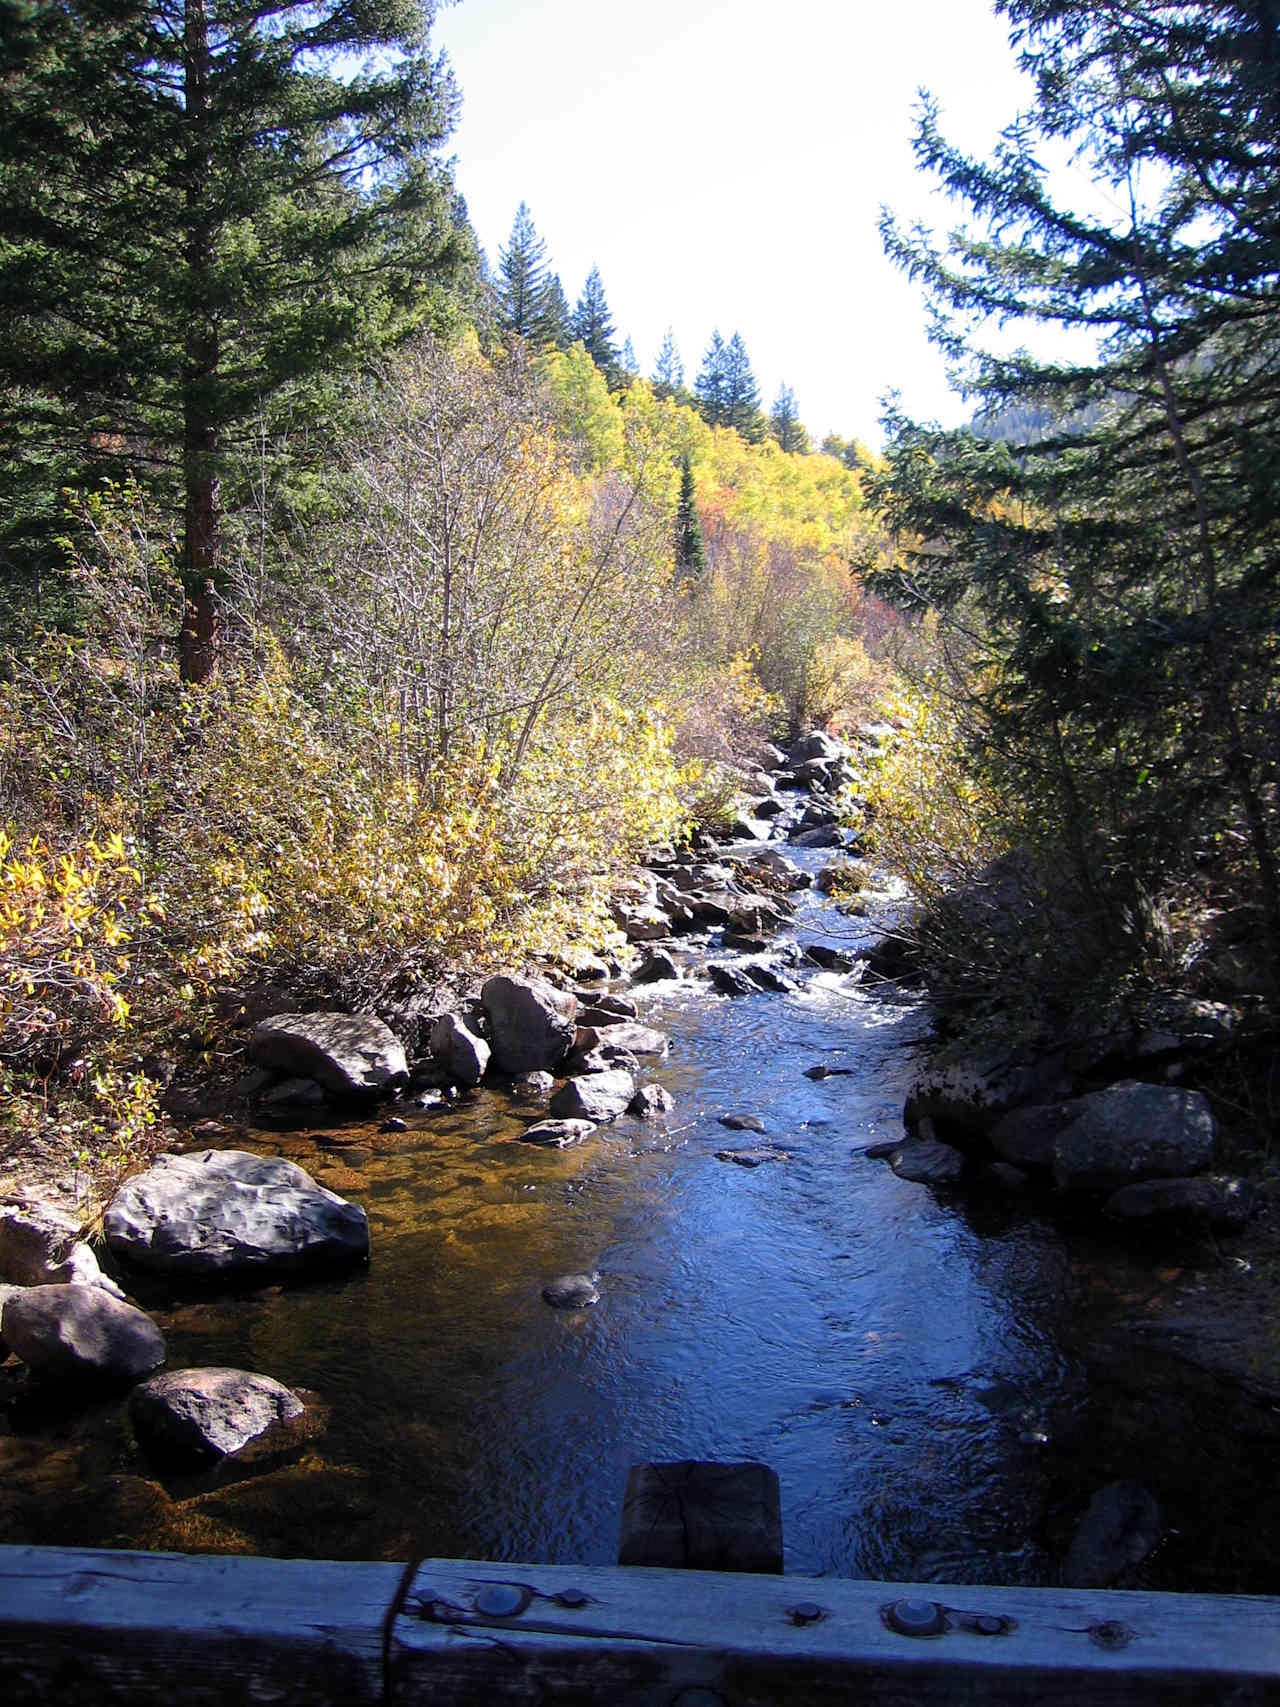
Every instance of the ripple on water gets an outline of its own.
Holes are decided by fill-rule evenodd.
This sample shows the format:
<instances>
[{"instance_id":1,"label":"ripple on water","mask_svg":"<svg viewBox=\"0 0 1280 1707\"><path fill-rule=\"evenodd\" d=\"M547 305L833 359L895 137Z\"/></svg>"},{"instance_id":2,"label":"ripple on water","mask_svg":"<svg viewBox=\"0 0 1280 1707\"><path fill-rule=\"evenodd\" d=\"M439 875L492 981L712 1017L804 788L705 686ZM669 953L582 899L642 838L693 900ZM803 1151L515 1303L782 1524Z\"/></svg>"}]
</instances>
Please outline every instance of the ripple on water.
<instances>
[{"instance_id":1,"label":"ripple on water","mask_svg":"<svg viewBox=\"0 0 1280 1707\"><path fill-rule=\"evenodd\" d=\"M60 1418L55 1433L6 1404L0 1536L49 1540L48 1499L59 1503L62 1540L346 1557L427 1554L576 1562L612 1561L627 1471L634 1462L667 1458L758 1458L781 1477L788 1570L914 1580L1048 1581L1057 1573L1043 1540L1054 1499L1053 1450L1028 1444L1080 1390L1080 1369L1058 1341L1072 1271L1060 1233L1020 1205L988 1224L854 1151L901 1130L901 1104L927 1014L919 1000L868 994L852 977L818 973L796 994L723 999L686 980L636 991L643 1019L672 1033L671 1055L643 1073L674 1093L675 1110L655 1123L623 1119L564 1152L515 1141L537 1109L517 1110L503 1094L481 1090L387 1135L370 1125L284 1138L290 1156L349 1187L370 1212L374 1253L367 1271L163 1312L173 1366L216 1361L254 1368L322 1395L327 1422L292 1462L197 1489L158 1486L113 1399ZM756 1115L782 1159L754 1171L718 1164L724 1112ZM568 1273L598 1274L599 1303L585 1311L550 1310L542 1288ZM866 924L817 916L807 895L797 930L849 949L866 940ZM847 1070L818 1081L804 1076L816 1062Z\"/></svg>"}]
</instances>

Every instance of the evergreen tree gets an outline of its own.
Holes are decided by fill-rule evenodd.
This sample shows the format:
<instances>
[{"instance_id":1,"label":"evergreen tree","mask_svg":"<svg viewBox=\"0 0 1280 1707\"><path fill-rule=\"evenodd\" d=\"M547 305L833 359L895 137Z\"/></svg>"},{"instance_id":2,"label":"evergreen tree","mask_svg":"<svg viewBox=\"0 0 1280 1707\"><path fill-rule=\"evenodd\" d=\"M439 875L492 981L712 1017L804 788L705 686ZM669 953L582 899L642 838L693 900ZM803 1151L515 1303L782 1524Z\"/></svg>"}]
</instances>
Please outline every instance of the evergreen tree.
<instances>
[{"instance_id":1,"label":"evergreen tree","mask_svg":"<svg viewBox=\"0 0 1280 1707\"><path fill-rule=\"evenodd\" d=\"M999 755L1002 785L1057 832L1102 927L1134 934L1147 897L1167 891L1194 855L1227 886L1246 881L1233 849L1248 849L1253 874L1245 889L1264 921L1274 975L1280 968L1280 884L1277 877L1280 667L1275 621L1280 521L1280 22L1274 0L1210 0L1142 6L1081 0L1002 0L1036 88L1036 106L989 162L973 161L946 144L927 106L916 137L919 158L978 219L944 247L885 223L889 251L929 288L939 315L938 335L979 400L979 419L1034 417L1036 431L1012 443L969 431L941 434L896 417L881 498L896 534L927 541L880 584L902 601L956 614L973 654L966 702L981 713L981 751ZM1094 331L1099 353L1056 362L984 352L965 333L975 314ZM1065 140L1106 193L1086 215L1057 205L1036 154L1046 138Z\"/></svg>"},{"instance_id":2,"label":"evergreen tree","mask_svg":"<svg viewBox=\"0 0 1280 1707\"><path fill-rule=\"evenodd\" d=\"M541 303L537 326L537 338L540 343L564 350L573 342L572 315L558 274L552 274L547 282Z\"/></svg>"},{"instance_id":3,"label":"evergreen tree","mask_svg":"<svg viewBox=\"0 0 1280 1707\"><path fill-rule=\"evenodd\" d=\"M741 334L735 331L725 347L725 421L750 442L759 442L764 438L765 426L759 403L758 388Z\"/></svg>"},{"instance_id":4,"label":"evergreen tree","mask_svg":"<svg viewBox=\"0 0 1280 1707\"><path fill-rule=\"evenodd\" d=\"M696 504L696 493L690 457L686 451L681 459L680 484L676 516L675 537L676 571L694 580L703 574L707 566L705 540Z\"/></svg>"},{"instance_id":5,"label":"evergreen tree","mask_svg":"<svg viewBox=\"0 0 1280 1707\"><path fill-rule=\"evenodd\" d=\"M713 427L729 425L728 376L727 348L720 332L715 330L704 356L702 367L695 381L694 388L698 408L707 424Z\"/></svg>"},{"instance_id":6,"label":"evergreen tree","mask_svg":"<svg viewBox=\"0 0 1280 1707\"><path fill-rule=\"evenodd\" d=\"M667 326L652 377L653 388L659 397L674 397L683 389L684 377L683 363L676 344L672 327Z\"/></svg>"},{"instance_id":7,"label":"evergreen tree","mask_svg":"<svg viewBox=\"0 0 1280 1707\"><path fill-rule=\"evenodd\" d=\"M614 340L615 331L598 268L593 266L586 279L572 318L572 331L575 340L582 342L597 367L611 378L617 374L618 355Z\"/></svg>"},{"instance_id":8,"label":"evergreen tree","mask_svg":"<svg viewBox=\"0 0 1280 1707\"><path fill-rule=\"evenodd\" d=\"M550 283L547 270L545 242L538 235L527 205L522 200L516 214L507 246L500 252L496 319L503 329L519 337L532 338L541 333Z\"/></svg>"},{"instance_id":9,"label":"evergreen tree","mask_svg":"<svg viewBox=\"0 0 1280 1707\"><path fill-rule=\"evenodd\" d=\"M795 397L790 387L784 384L780 388L769 418L769 433L784 451L792 453L807 453L810 447L808 435L799 421Z\"/></svg>"},{"instance_id":10,"label":"evergreen tree","mask_svg":"<svg viewBox=\"0 0 1280 1707\"><path fill-rule=\"evenodd\" d=\"M370 356L443 311L442 290L472 264L473 248L439 150L452 125L456 98L443 62L428 52L431 0L189 0L179 9L148 0L7 0L3 48L5 116L0 122L0 303L9 315L0 367L4 436L31 464L38 452L21 434L42 417L51 449L87 469L101 452L175 476L183 520L182 568L189 601L182 642L183 673L202 680L216 664L215 597L223 582L223 485L239 439L262 408L286 390L323 385L336 370ZM338 68L355 56L365 68L347 77Z\"/></svg>"}]
</instances>

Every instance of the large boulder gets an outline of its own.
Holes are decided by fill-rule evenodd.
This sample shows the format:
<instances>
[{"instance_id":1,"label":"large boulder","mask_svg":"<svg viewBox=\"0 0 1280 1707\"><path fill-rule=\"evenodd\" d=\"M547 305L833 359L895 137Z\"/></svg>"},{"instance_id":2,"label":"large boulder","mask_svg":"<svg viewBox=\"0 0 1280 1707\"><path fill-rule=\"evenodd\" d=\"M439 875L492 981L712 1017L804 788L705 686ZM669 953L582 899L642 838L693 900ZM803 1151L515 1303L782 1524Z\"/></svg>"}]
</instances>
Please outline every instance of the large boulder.
<instances>
[{"instance_id":1,"label":"large boulder","mask_svg":"<svg viewBox=\"0 0 1280 1707\"><path fill-rule=\"evenodd\" d=\"M59 1380L131 1380L150 1373L166 1360L164 1335L148 1315L95 1286L52 1284L24 1288L7 1296L0 1321L0 1334L9 1349L41 1376Z\"/></svg>"},{"instance_id":2,"label":"large boulder","mask_svg":"<svg viewBox=\"0 0 1280 1707\"><path fill-rule=\"evenodd\" d=\"M489 1044L464 1024L458 1015L449 1013L436 1020L429 1033L429 1045L433 1058L438 1059L455 1084L473 1086L479 1083L488 1065L491 1052Z\"/></svg>"},{"instance_id":3,"label":"large boulder","mask_svg":"<svg viewBox=\"0 0 1280 1707\"><path fill-rule=\"evenodd\" d=\"M278 1014L259 1023L253 1033L251 1050L256 1062L288 1077L313 1080L338 1097L365 1098L382 1095L407 1082L408 1072L404 1049L392 1031L377 1016L331 1012L304 1014Z\"/></svg>"},{"instance_id":4,"label":"large boulder","mask_svg":"<svg viewBox=\"0 0 1280 1707\"><path fill-rule=\"evenodd\" d=\"M621 1070L609 1070L572 1078L550 1099L549 1110L552 1116L570 1119L583 1119L596 1122L609 1121L624 1113L636 1092L636 1086L631 1073Z\"/></svg>"},{"instance_id":5,"label":"large boulder","mask_svg":"<svg viewBox=\"0 0 1280 1707\"><path fill-rule=\"evenodd\" d=\"M1076 1106L1072 1100L1047 1104L1035 1104L1013 1110L996 1122L987 1135L991 1147L1003 1161L1019 1168L1051 1171L1054 1160L1054 1146L1059 1135L1076 1117Z\"/></svg>"},{"instance_id":6,"label":"large boulder","mask_svg":"<svg viewBox=\"0 0 1280 1707\"><path fill-rule=\"evenodd\" d=\"M840 742L823 731L814 730L800 737L790 749L789 758L792 766L798 766L817 760L829 762L844 755L846 750Z\"/></svg>"},{"instance_id":7,"label":"large boulder","mask_svg":"<svg viewBox=\"0 0 1280 1707\"><path fill-rule=\"evenodd\" d=\"M927 1117L953 1138L985 1136L991 1127L1013 1108L1032 1102L1045 1102L1062 1093L1060 1085L1041 1064L1021 1062L1002 1055L978 1054L931 1062L916 1078L908 1092L904 1110L905 1123L911 1128Z\"/></svg>"},{"instance_id":8,"label":"large boulder","mask_svg":"<svg viewBox=\"0 0 1280 1707\"><path fill-rule=\"evenodd\" d=\"M1129 1080L1076 1099L1074 1117L1054 1139L1053 1170L1056 1183L1066 1191L1112 1193L1136 1181L1187 1176L1201 1172L1212 1164L1217 1130L1211 1108L1202 1093Z\"/></svg>"},{"instance_id":9,"label":"large boulder","mask_svg":"<svg viewBox=\"0 0 1280 1707\"><path fill-rule=\"evenodd\" d=\"M79 1238L80 1229L77 1220L60 1208L45 1203L8 1204L0 1208L0 1279L26 1286L49 1283L55 1279L52 1271L65 1261Z\"/></svg>"},{"instance_id":10,"label":"large boulder","mask_svg":"<svg viewBox=\"0 0 1280 1707\"><path fill-rule=\"evenodd\" d=\"M1148 1180L1124 1186L1106 1201L1105 1213L1122 1219L1180 1223L1226 1231L1240 1230L1260 1206L1257 1191L1248 1180L1236 1177L1219 1175L1202 1175L1197 1177Z\"/></svg>"},{"instance_id":11,"label":"large boulder","mask_svg":"<svg viewBox=\"0 0 1280 1707\"><path fill-rule=\"evenodd\" d=\"M490 1024L492 1062L502 1073L519 1074L556 1067L573 1046L578 1004L576 997L540 979L500 974L485 982L480 997Z\"/></svg>"},{"instance_id":12,"label":"large boulder","mask_svg":"<svg viewBox=\"0 0 1280 1707\"><path fill-rule=\"evenodd\" d=\"M305 1407L296 1394L272 1378L232 1368L206 1367L161 1373L137 1386L129 1397L129 1416L140 1442L158 1454L199 1463L233 1454L273 1425L300 1417Z\"/></svg>"},{"instance_id":13,"label":"large boulder","mask_svg":"<svg viewBox=\"0 0 1280 1707\"><path fill-rule=\"evenodd\" d=\"M663 1056L668 1052L669 1040L665 1033L636 1021L623 1020L603 1027L596 1025L582 1025L577 1028L575 1048L584 1052L603 1047L614 1052L624 1051L633 1056Z\"/></svg>"},{"instance_id":14,"label":"large boulder","mask_svg":"<svg viewBox=\"0 0 1280 1707\"><path fill-rule=\"evenodd\" d=\"M751 857L746 866L746 871L772 888L790 892L810 887L813 880L810 874L802 869L793 861L773 848Z\"/></svg>"},{"instance_id":15,"label":"large boulder","mask_svg":"<svg viewBox=\"0 0 1280 1707\"><path fill-rule=\"evenodd\" d=\"M105 1213L104 1229L109 1247L118 1256L143 1267L197 1279L269 1272L294 1273L368 1258L368 1225L364 1210L318 1185L302 1168L280 1157L265 1158L238 1151L205 1151L165 1157L121 1187Z\"/></svg>"},{"instance_id":16,"label":"large boulder","mask_svg":"<svg viewBox=\"0 0 1280 1707\"><path fill-rule=\"evenodd\" d=\"M119 1287L102 1272L92 1247L80 1240L78 1219L56 1205L40 1201L0 1206L0 1279L26 1287L48 1284L97 1285L120 1297Z\"/></svg>"}]
</instances>

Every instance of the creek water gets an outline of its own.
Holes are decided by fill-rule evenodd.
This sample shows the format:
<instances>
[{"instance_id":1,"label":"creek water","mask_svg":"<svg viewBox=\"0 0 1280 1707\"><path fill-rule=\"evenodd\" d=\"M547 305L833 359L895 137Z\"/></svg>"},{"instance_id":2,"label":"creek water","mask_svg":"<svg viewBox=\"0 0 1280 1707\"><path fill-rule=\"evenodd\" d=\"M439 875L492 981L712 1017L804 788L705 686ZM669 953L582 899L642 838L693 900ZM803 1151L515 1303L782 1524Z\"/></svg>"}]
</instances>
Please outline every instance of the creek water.
<instances>
[{"instance_id":1,"label":"creek water","mask_svg":"<svg viewBox=\"0 0 1280 1707\"><path fill-rule=\"evenodd\" d=\"M858 1152L901 1131L901 1104L929 1018L921 999L866 990L853 977L814 972L796 993L730 999L691 979L635 991L643 1020L670 1033L670 1055L642 1076L670 1088L676 1106L660 1121L619 1120L567 1152L527 1146L517 1136L538 1110L497 1089L472 1092L443 1109L411 1113L402 1133L361 1125L237 1137L238 1146L289 1155L368 1209L373 1255L368 1268L310 1284L182 1298L130 1283L167 1333L170 1367L214 1363L253 1368L315 1395L310 1436L290 1450L187 1477L159 1476L132 1439L121 1394L68 1404L23 1391L9 1367L0 1400L0 1539L340 1558L434 1555L532 1561L612 1563L628 1467L645 1459L761 1459L779 1474L788 1571L921 1581L1056 1582L1064 1543L1093 1486L1149 1463L1140 1434L1098 1430L1109 1403L1089 1381L1077 1334L1081 1298L1154 1298L1168 1272L1062 1225L1032 1198L993 1202L940 1195ZM1145 1580L1152 1586L1275 1589L1266 1565L1243 1566L1240 1537L1252 1520L1244 1467L1233 1466L1235 1495L1213 1494L1214 1536L1191 1488L1173 1493L1167 1540ZM856 949L876 922L848 920L812 892L802 896L796 936ZM597 1273L600 1303L574 1312L549 1308L541 1289L560 1273ZM764 1133L726 1130L724 1114L756 1116ZM770 1158L751 1167L717 1155L746 1148Z\"/></svg>"}]
</instances>

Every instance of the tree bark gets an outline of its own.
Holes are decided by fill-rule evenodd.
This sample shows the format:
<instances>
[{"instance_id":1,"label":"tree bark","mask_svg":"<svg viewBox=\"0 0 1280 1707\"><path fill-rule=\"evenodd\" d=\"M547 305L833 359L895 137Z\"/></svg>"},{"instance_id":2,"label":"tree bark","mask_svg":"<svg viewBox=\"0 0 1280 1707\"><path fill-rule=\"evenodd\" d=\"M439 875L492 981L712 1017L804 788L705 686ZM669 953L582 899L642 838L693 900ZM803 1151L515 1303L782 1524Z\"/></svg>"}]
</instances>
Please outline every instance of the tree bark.
<instances>
[{"instance_id":1,"label":"tree bark","mask_svg":"<svg viewBox=\"0 0 1280 1707\"><path fill-rule=\"evenodd\" d=\"M186 0L183 43L186 139L185 161L187 322L183 385L183 472L185 492L182 574L186 598L180 645L180 672L184 681L200 683L211 679L217 667L219 648L216 591L220 576L220 484L217 472L219 436L213 404L220 356L218 333L211 300L214 236L208 205L212 168L209 136L211 56L206 0Z\"/></svg>"}]
</instances>

